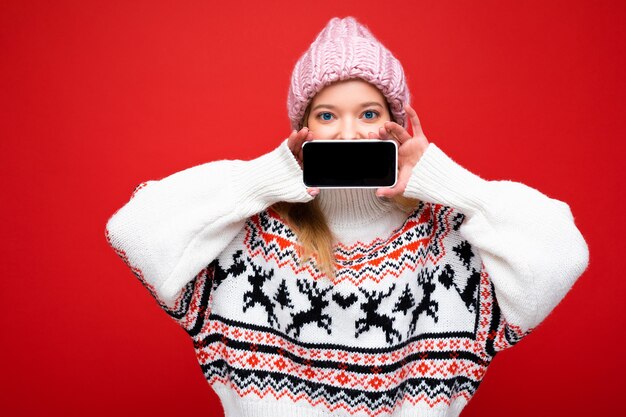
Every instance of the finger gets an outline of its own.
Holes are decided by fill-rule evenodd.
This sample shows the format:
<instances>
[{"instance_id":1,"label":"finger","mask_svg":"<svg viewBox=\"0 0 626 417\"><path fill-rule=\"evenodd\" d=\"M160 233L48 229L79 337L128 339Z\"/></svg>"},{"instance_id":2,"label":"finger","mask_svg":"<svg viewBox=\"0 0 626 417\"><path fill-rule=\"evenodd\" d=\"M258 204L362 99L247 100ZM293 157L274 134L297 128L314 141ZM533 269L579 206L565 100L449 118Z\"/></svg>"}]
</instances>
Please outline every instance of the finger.
<instances>
[{"instance_id":1,"label":"finger","mask_svg":"<svg viewBox=\"0 0 626 417\"><path fill-rule=\"evenodd\" d=\"M411 124L413 132L413 136L423 135L423 133L420 120L415 110L408 104L405 105L405 110L407 113L409 117Z\"/></svg>"},{"instance_id":2,"label":"finger","mask_svg":"<svg viewBox=\"0 0 626 417\"><path fill-rule=\"evenodd\" d=\"M393 136L383 127L382 126L379 130L381 139L384 140L390 141L394 141L397 145L397 146L401 146L401 143Z\"/></svg>"},{"instance_id":3,"label":"finger","mask_svg":"<svg viewBox=\"0 0 626 417\"><path fill-rule=\"evenodd\" d=\"M297 151L297 158L301 163L302 161L302 152L303 154L302 145L305 143L303 142L311 141L313 138L313 132L309 130L306 136L303 140L301 145L300 146Z\"/></svg>"},{"instance_id":4,"label":"finger","mask_svg":"<svg viewBox=\"0 0 626 417\"><path fill-rule=\"evenodd\" d=\"M297 133L297 130L293 129L288 138L287 144L289 148L295 156L295 151L294 144Z\"/></svg>"},{"instance_id":5,"label":"finger","mask_svg":"<svg viewBox=\"0 0 626 417\"><path fill-rule=\"evenodd\" d=\"M385 140L396 139L391 137L387 131L384 127L380 127L379 130L379 137L383 140Z\"/></svg>"},{"instance_id":6,"label":"finger","mask_svg":"<svg viewBox=\"0 0 626 417\"><path fill-rule=\"evenodd\" d=\"M298 138L297 143L298 151L302 151L301 150L303 144L307 139L308 136L309 138L310 131L308 127L305 127L298 132Z\"/></svg>"},{"instance_id":7,"label":"finger","mask_svg":"<svg viewBox=\"0 0 626 417\"><path fill-rule=\"evenodd\" d=\"M320 190L319 188L313 187L309 187L311 188L307 188L307 192L312 196L315 196L319 194Z\"/></svg>"},{"instance_id":8,"label":"finger","mask_svg":"<svg viewBox=\"0 0 626 417\"><path fill-rule=\"evenodd\" d=\"M299 147L297 150L296 157L301 164L302 167L302 147Z\"/></svg>"},{"instance_id":9,"label":"finger","mask_svg":"<svg viewBox=\"0 0 626 417\"><path fill-rule=\"evenodd\" d=\"M409 139L411 139L411 135L400 125L394 122L389 121L384 124L386 130L400 142L401 144L405 142Z\"/></svg>"},{"instance_id":10,"label":"finger","mask_svg":"<svg viewBox=\"0 0 626 417\"><path fill-rule=\"evenodd\" d=\"M296 132L294 130L290 136L290 141L292 146L290 146L291 149L296 150L298 146L301 146L301 144L308 133L309 130L308 127L303 127L303 128Z\"/></svg>"},{"instance_id":11,"label":"finger","mask_svg":"<svg viewBox=\"0 0 626 417\"><path fill-rule=\"evenodd\" d=\"M293 155L297 157L300 151L302 144L306 137L309 131L307 127L303 127L300 131L293 131L289 138L288 142L288 146L292 152Z\"/></svg>"},{"instance_id":12,"label":"finger","mask_svg":"<svg viewBox=\"0 0 626 417\"><path fill-rule=\"evenodd\" d=\"M393 187L385 188L380 188L376 191L376 195L380 197L385 197L389 198L394 196L403 194L409 181L412 170L410 166L405 166L399 170L397 184Z\"/></svg>"},{"instance_id":13,"label":"finger","mask_svg":"<svg viewBox=\"0 0 626 417\"><path fill-rule=\"evenodd\" d=\"M298 133L296 137L296 144L298 149L300 149L307 136L309 132L309 128L307 127L303 127Z\"/></svg>"}]
</instances>

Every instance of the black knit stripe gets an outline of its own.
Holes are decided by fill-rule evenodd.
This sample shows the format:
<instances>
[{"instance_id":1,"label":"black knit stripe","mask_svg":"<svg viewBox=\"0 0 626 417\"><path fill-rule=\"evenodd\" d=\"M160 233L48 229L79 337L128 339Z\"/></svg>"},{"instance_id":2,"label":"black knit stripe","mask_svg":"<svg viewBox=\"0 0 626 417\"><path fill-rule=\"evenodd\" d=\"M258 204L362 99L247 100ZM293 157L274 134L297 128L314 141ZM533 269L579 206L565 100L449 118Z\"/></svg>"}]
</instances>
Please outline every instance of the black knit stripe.
<instances>
[{"instance_id":1,"label":"black knit stripe","mask_svg":"<svg viewBox=\"0 0 626 417\"><path fill-rule=\"evenodd\" d=\"M489 335L493 335L497 334L498 329L500 325L501 319L501 311L499 306L495 297L495 288L493 282L490 281L490 289L492 296L491 298L492 312L488 334ZM495 341L495 337L487 337L485 348L486 353L493 358L498 353L494 345Z\"/></svg>"},{"instance_id":2,"label":"black knit stripe","mask_svg":"<svg viewBox=\"0 0 626 417\"><path fill-rule=\"evenodd\" d=\"M201 332L205 322L205 318L209 315L209 303L213 287L213 279L215 268L215 259L207 268L205 277L206 277L201 287L197 290L202 292L201 293L198 311L193 326L186 330L191 337L195 337Z\"/></svg>"},{"instance_id":3,"label":"black knit stripe","mask_svg":"<svg viewBox=\"0 0 626 417\"><path fill-rule=\"evenodd\" d=\"M334 349L352 353L363 354L382 354L395 352L414 342L425 339L434 339L465 338L471 340L473 344L476 338L476 333L462 331L455 331L431 333L422 333L411 337L402 342L389 347L371 348L362 348L346 346L341 344L321 343L309 343L296 339L281 331L265 326L261 326L243 322L211 313L210 319L221 322L230 326L245 330L259 331L264 333L273 334L281 338L290 342L299 347L309 349Z\"/></svg>"},{"instance_id":4,"label":"black knit stripe","mask_svg":"<svg viewBox=\"0 0 626 417\"><path fill-rule=\"evenodd\" d=\"M452 351L422 350L421 351L412 353L393 363L372 365L350 364L346 362L340 363L346 370L356 373L371 374L374 368L384 373L392 372L403 367L408 363L413 362L419 362L426 359L431 360L464 360L472 362L479 366L484 366L485 362L481 357L470 351L462 350ZM265 345L229 339L219 334L213 334L204 339L202 343L197 343L195 347L202 346L204 349L214 343L223 343L231 349L241 352L247 351L256 353L273 354L278 356L282 356L294 363L306 365L321 369L338 369L338 362L322 359L313 359L302 357L281 347ZM347 352L355 353L356 349L342 346L342 351Z\"/></svg>"},{"instance_id":5,"label":"black knit stripe","mask_svg":"<svg viewBox=\"0 0 626 417\"><path fill-rule=\"evenodd\" d=\"M303 395L312 400L323 399L333 404L343 402L351 407L366 406L371 410L377 410L384 407L391 408L407 396L415 398L425 395L432 400L443 397L449 399L464 391L468 397L473 396L481 382L459 375L449 378L406 377L394 388L387 390L361 390L316 382L301 378L285 373L233 368L225 361L221 360L200 366L209 381L216 377L227 379L241 391L248 391L252 388L265 392L270 388L277 392L289 391L294 398Z\"/></svg>"},{"instance_id":6,"label":"black knit stripe","mask_svg":"<svg viewBox=\"0 0 626 417\"><path fill-rule=\"evenodd\" d=\"M506 339L508 343L508 347L512 347L518 343L529 334L533 331L531 330L530 330L524 333L520 333L516 331L507 323L506 324L504 333Z\"/></svg>"},{"instance_id":7,"label":"black knit stripe","mask_svg":"<svg viewBox=\"0 0 626 417\"><path fill-rule=\"evenodd\" d=\"M180 299L180 303L178 304L176 309L169 308L158 296L155 292L152 294L159 304L167 314L175 320L178 321L185 317L189 310L190 302L193 296L194 291L196 286L197 276L183 288Z\"/></svg>"},{"instance_id":8,"label":"black knit stripe","mask_svg":"<svg viewBox=\"0 0 626 417\"><path fill-rule=\"evenodd\" d=\"M206 315L211 293L213 270L213 262L205 268L191 281L181 290L180 301L178 304L178 308L174 309L169 308L157 295L154 291L150 291L161 307L168 315L184 328L190 336L195 336L201 331ZM190 308L192 300L199 291L200 295L200 302L198 308L192 312ZM183 319L188 319L191 314L195 314L192 327L187 328L182 324Z\"/></svg>"},{"instance_id":9,"label":"black knit stripe","mask_svg":"<svg viewBox=\"0 0 626 417\"><path fill-rule=\"evenodd\" d=\"M486 342L486 352L493 357L498 353L515 345L532 332L532 329L522 333L516 330L508 323L503 315L500 307L495 296L495 291L493 283L491 283L492 299L493 299L492 308L492 315L490 323L489 333L493 337L489 337ZM503 333L505 343L502 345L502 340L498 341L500 345L496 345L496 335Z\"/></svg>"}]
</instances>

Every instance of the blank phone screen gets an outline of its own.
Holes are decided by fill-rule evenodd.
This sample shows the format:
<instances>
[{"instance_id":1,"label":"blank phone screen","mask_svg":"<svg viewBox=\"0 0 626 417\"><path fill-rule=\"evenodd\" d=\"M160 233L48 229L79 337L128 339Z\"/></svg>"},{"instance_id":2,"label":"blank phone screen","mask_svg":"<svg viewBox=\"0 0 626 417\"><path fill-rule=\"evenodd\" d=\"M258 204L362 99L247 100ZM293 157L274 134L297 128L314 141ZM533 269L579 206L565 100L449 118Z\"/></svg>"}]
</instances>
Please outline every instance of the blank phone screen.
<instances>
[{"instance_id":1,"label":"blank phone screen","mask_svg":"<svg viewBox=\"0 0 626 417\"><path fill-rule=\"evenodd\" d=\"M395 183L397 167L397 149L395 143L391 141L375 140L334 140L328 141L316 140L305 142L303 149L303 178L305 185L312 187L380 187L391 186Z\"/></svg>"}]
</instances>

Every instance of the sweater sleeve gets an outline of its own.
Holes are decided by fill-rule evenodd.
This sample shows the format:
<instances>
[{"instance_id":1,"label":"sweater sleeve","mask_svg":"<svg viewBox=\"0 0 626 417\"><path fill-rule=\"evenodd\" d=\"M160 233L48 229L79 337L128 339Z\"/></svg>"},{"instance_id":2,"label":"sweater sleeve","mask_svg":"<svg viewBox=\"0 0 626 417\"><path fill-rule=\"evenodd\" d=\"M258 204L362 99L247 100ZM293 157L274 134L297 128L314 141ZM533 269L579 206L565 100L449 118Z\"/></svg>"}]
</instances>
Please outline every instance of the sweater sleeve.
<instances>
[{"instance_id":1,"label":"sweater sleeve","mask_svg":"<svg viewBox=\"0 0 626 417\"><path fill-rule=\"evenodd\" d=\"M137 187L126 204L116 211L107 221L105 235L110 245L152 292L160 303L172 308L183 290L198 275L209 272L206 268L244 227L247 218L280 201L293 202L307 202L314 198L307 193L307 189L302 180L301 168L288 147L286 138L279 146L270 152L250 161L234 160L223 160L206 163L183 170L159 180L146 181Z\"/></svg>"},{"instance_id":2,"label":"sweater sleeve","mask_svg":"<svg viewBox=\"0 0 626 417\"><path fill-rule=\"evenodd\" d=\"M451 207L466 215L459 232L479 253L495 290L496 308L501 314L498 334L511 334L510 340L518 339L529 333L544 320L563 298L587 267L589 255L587 244L575 224L569 204L548 197L535 189L520 183L506 180L498 181L484 180L456 163L432 142L413 169L404 196ZM504 341L500 346L508 347Z\"/></svg>"}]
</instances>

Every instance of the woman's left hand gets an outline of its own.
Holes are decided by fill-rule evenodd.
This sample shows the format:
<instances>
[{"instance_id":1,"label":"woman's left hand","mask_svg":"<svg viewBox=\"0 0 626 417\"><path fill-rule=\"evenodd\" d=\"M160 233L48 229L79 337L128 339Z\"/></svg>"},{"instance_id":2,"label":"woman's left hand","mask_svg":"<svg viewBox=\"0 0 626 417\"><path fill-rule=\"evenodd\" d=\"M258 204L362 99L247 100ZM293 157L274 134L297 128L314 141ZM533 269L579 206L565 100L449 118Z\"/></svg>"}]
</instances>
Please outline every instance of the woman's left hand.
<instances>
[{"instance_id":1,"label":"woman's left hand","mask_svg":"<svg viewBox=\"0 0 626 417\"><path fill-rule=\"evenodd\" d=\"M416 112L408 103L404 108L412 126L413 136L410 135L403 127L396 123L389 121L385 122L384 127L379 128L379 135L381 140L395 140L398 144L398 176L396 185L394 187L380 188L376 191L376 196L389 198L398 195L402 195L411 176L413 167L415 166L428 147L429 143L422 130L420 122ZM375 133L369 132L369 138L377 138Z\"/></svg>"}]
</instances>

